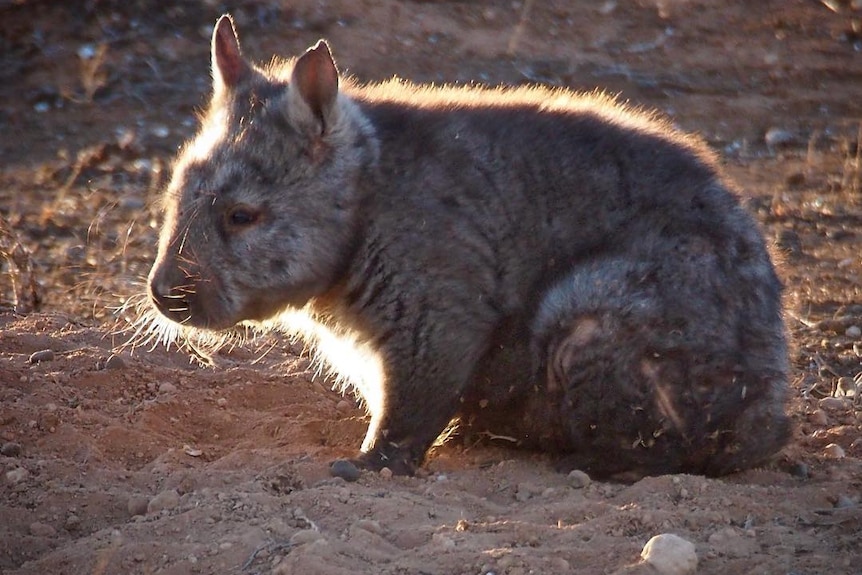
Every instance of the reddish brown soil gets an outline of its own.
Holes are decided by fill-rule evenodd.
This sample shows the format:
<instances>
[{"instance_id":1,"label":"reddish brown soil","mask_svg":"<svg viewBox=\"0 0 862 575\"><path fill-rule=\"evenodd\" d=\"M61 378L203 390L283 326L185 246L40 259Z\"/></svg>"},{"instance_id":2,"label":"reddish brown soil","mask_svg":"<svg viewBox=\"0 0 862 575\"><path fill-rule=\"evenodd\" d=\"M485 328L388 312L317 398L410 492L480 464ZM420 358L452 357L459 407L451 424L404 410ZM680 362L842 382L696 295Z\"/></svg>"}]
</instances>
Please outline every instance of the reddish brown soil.
<instances>
[{"instance_id":1,"label":"reddish brown soil","mask_svg":"<svg viewBox=\"0 0 862 575\"><path fill-rule=\"evenodd\" d=\"M649 572L637 563L642 545L656 533L673 532L696 544L700 573L859 573L862 569L862 398L850 394L862 371L862 35L861 3L833 0L488 1L238 0L234 2L76 1L0 0L0 223L0 250L9 253L16 239L29 252L42 309L31 314L14 313L12 281L22 261L0 261L0 572L5 574L222 573L369 573L488 574ZM228 8L238 21L246 53L259 60L296 53L325 35L342 68L367 81L397 75L419 81L506 83L542 82L582 89L601 87L635 103L660 109L684 129L699 132L716 148L783 261L792 349L794 438L772 465L717 480L685 475L650 478L631 485L595 482L579 488L541 455L451 442L436 450L422 475L411 479L366 473L355 484L327 477L327 461L353 453L364 431L363 414L312 373L296 348L274 336L222 355L215 369L195 366L184 353L160 349L111 352L128 337L113 309L140 294L154 251L158 220L155 202L177 145L194 131L194 112L207 96L209 26ZM54 357L32 363L30 355L51 349Z\"/></svg>"}]
</instances>

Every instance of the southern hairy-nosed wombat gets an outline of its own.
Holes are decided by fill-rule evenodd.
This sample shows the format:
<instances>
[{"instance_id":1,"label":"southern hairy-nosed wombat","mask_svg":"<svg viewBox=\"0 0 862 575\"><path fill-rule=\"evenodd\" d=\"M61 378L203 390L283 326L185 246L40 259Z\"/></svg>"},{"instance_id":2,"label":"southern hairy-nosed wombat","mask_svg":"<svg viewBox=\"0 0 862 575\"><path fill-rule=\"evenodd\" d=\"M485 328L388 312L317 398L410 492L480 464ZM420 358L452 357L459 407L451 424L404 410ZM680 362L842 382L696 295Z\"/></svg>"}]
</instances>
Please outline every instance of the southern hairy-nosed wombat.
<instances>
[{"instance_id":1,"label":"southern hairy-nosed wombat","mask_svg":"<svg viewBox=\"0 0 862 575\"><path fill-rule=\"evenodd\" d=\"M541 88L493 89L418 86L399 81L364 86L340 79L326 43L321 42L296 59L258 68L243 58L230 18L221 17L212 35L213 96L198 136L181 150L165 197L164 220L157 258L149 278L150 299L164 316L190 329L221 330L243 322L264 322L307 337L363 398L372 419L358 460L367 467L409 473L452 418L460 417L463 426L513 437L522 445L561 452L565 464L600 475L681 472L720 474L761 463L781 447L788 433L786 347L779 283L757 226L719 175L705 147L661 121L602 97Z\"/></svg>"}]
</instances>

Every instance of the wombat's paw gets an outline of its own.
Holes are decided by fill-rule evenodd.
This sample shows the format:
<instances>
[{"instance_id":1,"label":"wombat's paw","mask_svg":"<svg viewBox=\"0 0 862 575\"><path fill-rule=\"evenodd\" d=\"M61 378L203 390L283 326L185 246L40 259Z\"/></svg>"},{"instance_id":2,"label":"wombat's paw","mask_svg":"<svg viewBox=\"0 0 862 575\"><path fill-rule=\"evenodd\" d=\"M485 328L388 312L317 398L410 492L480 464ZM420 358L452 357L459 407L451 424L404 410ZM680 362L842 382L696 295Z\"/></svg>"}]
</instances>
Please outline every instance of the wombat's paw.
<instances>
[{"instance_id":1,"label":"wombat's paw","mask_svg":"<svg viewBox=\"0 0 862 575\"><path fill-rule=\"evenodd\" d=\"M395 447L388 449L375 449L367 453L362 453L357 459L351 460L354 464L361 468L375 471L379 471L384 468L388 468L394 475L413 476L417 466L412 457L406 452Z\"/></svg>"}]
</instances>

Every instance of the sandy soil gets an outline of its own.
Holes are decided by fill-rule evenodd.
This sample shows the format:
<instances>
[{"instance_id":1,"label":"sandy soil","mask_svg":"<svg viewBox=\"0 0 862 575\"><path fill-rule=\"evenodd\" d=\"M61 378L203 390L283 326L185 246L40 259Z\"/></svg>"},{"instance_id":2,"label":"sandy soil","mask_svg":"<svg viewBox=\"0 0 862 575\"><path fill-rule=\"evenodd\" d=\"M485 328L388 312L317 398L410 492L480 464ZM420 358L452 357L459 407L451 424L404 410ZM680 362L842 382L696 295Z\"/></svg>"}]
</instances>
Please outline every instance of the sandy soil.
<instances>
[{"instance_id":1,"label":"sandy soil","mask_svg":"<svg viewBox=\"0 0 862 575\"><path fill-rule=\"evenodd\" d=\"M316 1L156 2L0 0L0 253L0 318L0 574L371 573L404 574L651 573L638 557L648 538L673 532L695 544L700 573L862 573L862 258L862 7L859 2L798 0L748 1ZM320 37L329 38L341 67L367 81L397 75L419 81L506 83L541 82L580 89L605 88L628 100L659 109L684 129L699 132L716 148L783 261L793 365L794 440L771 465L718 480L684 475L649 478L630 485L598 482L557 474L546 456L454 440L435 450L422 474L411 479L365 472L354 484L328 476L328 461L354 453L365 429L363 414L310 369L301 348L274 335L219 355L216 367L200 367L178 350L124 348L126 317L114 309L138 297L154 251L158 222L155 202L177 145L194 131L194 114L208 91L208 38L213 21L227 8L237 17L246 53L258 60L298 52Z\"/></svg>"}]
</instances>

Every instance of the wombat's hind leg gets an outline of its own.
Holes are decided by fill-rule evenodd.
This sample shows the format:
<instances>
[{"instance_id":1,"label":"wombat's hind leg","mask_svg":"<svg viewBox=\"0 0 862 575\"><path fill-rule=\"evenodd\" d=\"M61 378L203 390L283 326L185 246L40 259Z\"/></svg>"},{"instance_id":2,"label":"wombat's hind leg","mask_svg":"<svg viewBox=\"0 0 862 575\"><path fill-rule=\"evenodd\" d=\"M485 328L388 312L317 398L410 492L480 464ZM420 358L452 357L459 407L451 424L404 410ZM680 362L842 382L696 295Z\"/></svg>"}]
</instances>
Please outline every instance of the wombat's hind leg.
<instances>
[{"instance_id":1,"label":"wombat's hind leg","mask_svg":"<svg viewBox=\"0 0 862 575\"><path fill-rule=\"evenodd\" d=\"M597 261L574 272L549 292L537 319L536 333L545 352L548 390L559 390L561 418L567 433L565 467L577 467L600 477L626 473L630 479L642 475L683 472L717 475L759 464L777 451L787 438L788 421L784 411L786 384L783 331L777 313L774 321L757 324L770 314L748 313L745 293L736 292L725 301L701 290L703 273L719 273L710 257L694 258L690 276L683 262L670 263L613 259ZM736 288L741 291L761 289L750 285Z\"/></svg>"}]
</instances>

